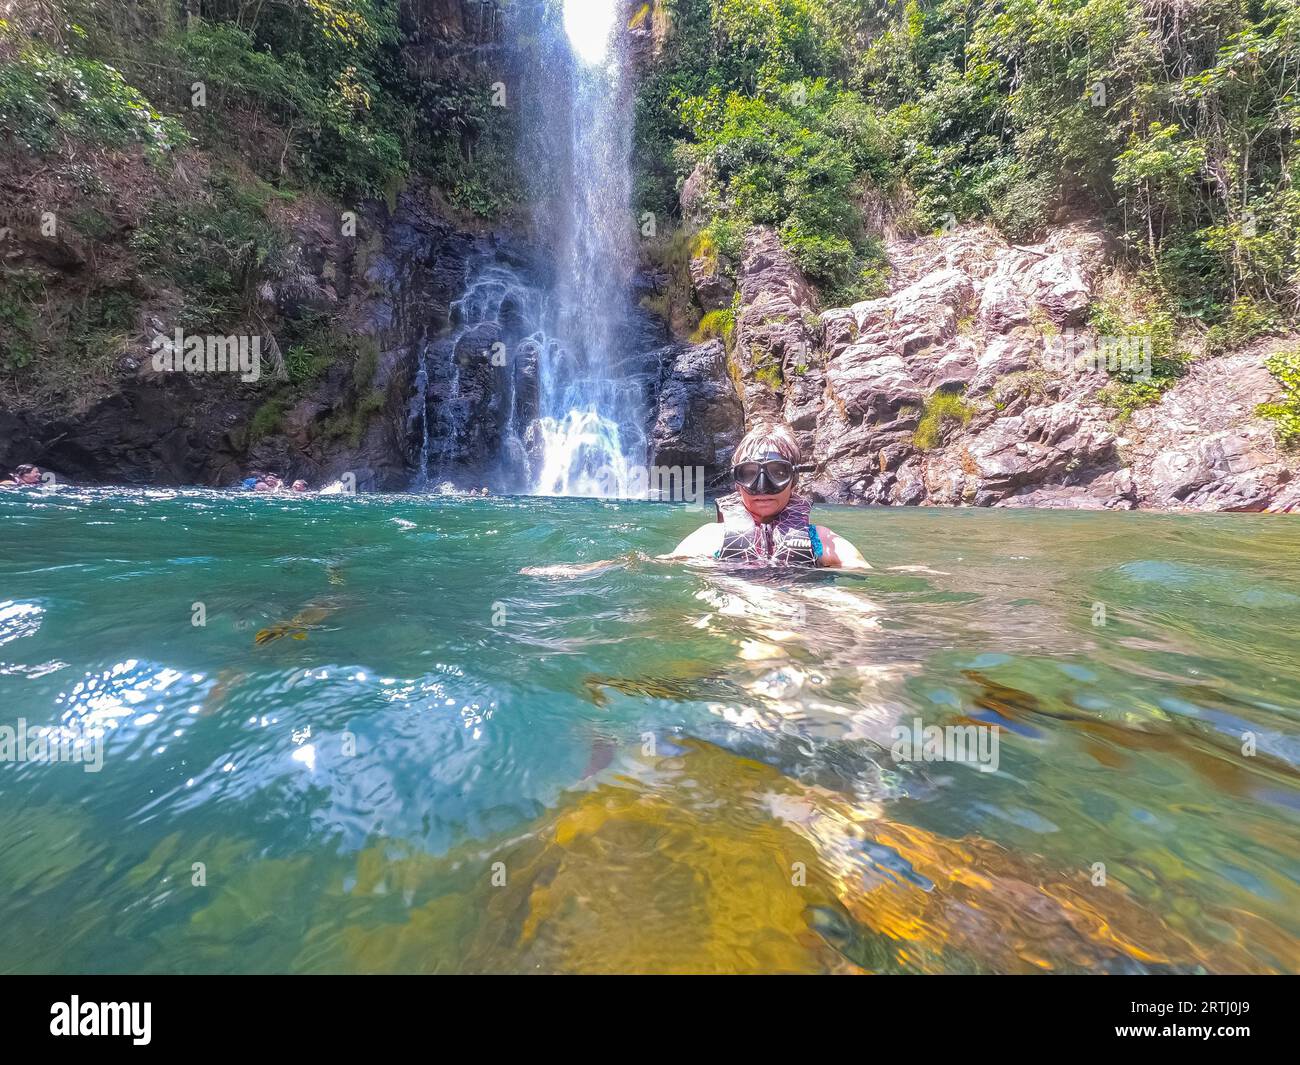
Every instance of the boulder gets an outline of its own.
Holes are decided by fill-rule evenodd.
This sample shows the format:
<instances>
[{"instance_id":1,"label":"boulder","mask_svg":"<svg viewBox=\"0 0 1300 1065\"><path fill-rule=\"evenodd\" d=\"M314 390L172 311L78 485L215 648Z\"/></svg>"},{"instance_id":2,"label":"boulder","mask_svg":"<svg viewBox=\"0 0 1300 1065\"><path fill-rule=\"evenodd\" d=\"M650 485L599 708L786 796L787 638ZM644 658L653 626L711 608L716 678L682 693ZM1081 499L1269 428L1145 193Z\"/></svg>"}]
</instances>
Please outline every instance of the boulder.
<instances>
[{"instance_id":1,"label":"boulder","mask_svg":"<svg viewBox=\"0 0 1300 1065\"><path fill-rule=\"evenodd\" d=\"M726 309L732 305L735 289L734 283L721 269L716 255L706 256L702 255L691 258L689 262L689 271L696 296L698 301L705 312Z\"/></svg>"},{"instance_id":2,"label":"boulder","mask_svg":"<svg viewBox=\"0 0 1300 1065\"><path fill-rule=\"evenodd\" d=\"M730 457L744 432L743 411L728 369L725 350L721 341L713 340L696 346L671 345L658 353L662 369L651 429L651 462L657 466L704 467L707 481L712 485L723 481L728 470Z\"/></svg>"}]
</instances>

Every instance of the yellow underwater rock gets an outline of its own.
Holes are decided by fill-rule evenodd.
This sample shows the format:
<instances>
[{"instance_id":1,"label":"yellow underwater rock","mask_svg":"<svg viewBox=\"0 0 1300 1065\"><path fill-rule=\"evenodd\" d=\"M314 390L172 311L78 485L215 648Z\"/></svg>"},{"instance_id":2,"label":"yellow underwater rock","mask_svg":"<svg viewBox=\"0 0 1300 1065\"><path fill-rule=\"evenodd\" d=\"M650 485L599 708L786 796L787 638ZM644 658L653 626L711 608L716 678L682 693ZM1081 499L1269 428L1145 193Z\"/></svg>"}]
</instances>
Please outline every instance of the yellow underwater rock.
<instances>
[{"instance_id":1,"label":"yellow underwater rock","mask_svg":"<svg viewBox=\"0 0 1300 1065\"><path fill-rule=\"evenodd\" d=\"M616 779L576 794L524 834L488 845L466 846L446 856L391 856L391 847L367 849L358 858L357 893L400 890L422 899L395 922L367 922L344 928L345 968L366 971L492 971L710 973L912 971L1098 971L1158 967L1219 972L1266 972L1264 954L1300 966L1296 943L1265 919L1235 912L1201 915L1238 930L1234 936L1192 938L1134 899L1116 880L1097 888L1083 871L1063 871L980 838L944 838L915 826L883 820L878 806L856 806L835 793L797 783L771 767L699 741L684 741L685 753L653 760L646 780Z\"/></svg>"}]
</instances>

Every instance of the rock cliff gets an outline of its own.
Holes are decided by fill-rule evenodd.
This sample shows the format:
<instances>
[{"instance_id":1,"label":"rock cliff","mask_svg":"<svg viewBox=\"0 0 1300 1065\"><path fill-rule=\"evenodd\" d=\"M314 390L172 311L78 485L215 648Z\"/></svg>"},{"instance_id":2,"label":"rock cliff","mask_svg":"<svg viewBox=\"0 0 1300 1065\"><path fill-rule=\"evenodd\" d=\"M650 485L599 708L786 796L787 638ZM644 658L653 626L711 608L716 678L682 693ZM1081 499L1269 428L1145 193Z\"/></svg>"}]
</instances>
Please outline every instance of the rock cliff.
<instances>
[{"instance_id":1,"label":"rock cliff","mask_svg":"<svg viewBox=\"0 0 1300 1065\"><path fill-rule=\"evenodd\" d=\"M1253 410L1279 393L1263 362L1283 341L1263 342L1234 354L1203 358L1156 403L1121 424L1104 396L1117 341L1092 336L1087 320L1100 280L1113 266L1104 236L1080 223L1056 228L1039 245L1011 245L983 226L891 243L892 291L879 298L816 313L811 289L772 231L751 230L738 271L739 304L725 366L717 359L718 342L678 351L674 362L703 371L680 379L659 405L655 443L660 460L697 461L718 473L743 429L714 411L742 407L745 424L777 416L794 427L813 470L803 476L805 486L818 500L849 503L1104 508L1287 509L1295 504L1296 457L1281 453Z\"/></svg>"}]
</instances>

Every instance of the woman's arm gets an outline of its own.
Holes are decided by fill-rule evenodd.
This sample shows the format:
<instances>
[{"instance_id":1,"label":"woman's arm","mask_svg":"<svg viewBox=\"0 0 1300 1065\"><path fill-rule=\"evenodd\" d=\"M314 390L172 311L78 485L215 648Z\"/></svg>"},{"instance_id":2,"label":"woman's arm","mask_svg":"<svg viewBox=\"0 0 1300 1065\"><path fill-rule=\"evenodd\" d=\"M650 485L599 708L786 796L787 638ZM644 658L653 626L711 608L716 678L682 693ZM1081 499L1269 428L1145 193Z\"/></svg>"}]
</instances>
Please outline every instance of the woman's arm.
<instances>
[{"instance_id":1,"label":"woman's arm","mask_svg":"<svg viewBox=\"0 0 1300 1065\"><path fill-rule=\"evenodd\" d=\"M815 528L823 546L823 566L847 569L872 569L871 565L866 561L855 546L846 539L837 535L827 527L819 525Z\"/></svg>"},{"instance_id":2,"label":"woman's arm","mask_svg":"<svg viewBox=\"0 0 1300 1065\"><path fill-rule=\"evenodd\" d=\"M657 557L661 559L712 558L722 546L724 525L716 522L702 526L686 537L672 552Z\"/></svg>"}]
</instances>

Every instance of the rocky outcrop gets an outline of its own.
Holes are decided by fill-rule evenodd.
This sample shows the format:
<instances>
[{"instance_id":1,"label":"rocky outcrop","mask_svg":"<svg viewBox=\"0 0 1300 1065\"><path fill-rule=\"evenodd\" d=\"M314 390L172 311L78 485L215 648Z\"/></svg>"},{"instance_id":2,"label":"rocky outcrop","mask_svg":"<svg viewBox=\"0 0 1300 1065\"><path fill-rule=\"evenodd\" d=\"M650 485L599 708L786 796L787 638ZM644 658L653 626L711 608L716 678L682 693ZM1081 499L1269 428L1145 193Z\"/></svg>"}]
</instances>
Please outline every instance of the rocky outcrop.
<instances>
[{"instance_id":1,"label":"rocky outcrop","mask_svg":"<svg viewBox=\"0 0 1300 1065\"><path fill-rule=\"evenodd\" d=\"M716 255L698 255L691 258L688 265L692 285L702 309L707 312L725 309L731 306L735 290L734 284L722 269Z\"/></svg>"},{"instance_id":2,"label":"rocky outcrop","mask_svg":"<svg viewBox=\"0 0 1300 1065\"><path fill-rule=\"evenodd\" d=\"M1136 412L1124 432L1123 451L1140 488L1140 503L1156 507L1182 507L1203 510L1251 511L1287 508L1295 492L1295 458L1280 454L1268 427L1252 416L1256 405L1275 396L1277 384L1263 364L1269 353L1281 346L1277 341L1258 344L1245 351L1194 364L1186 377L1155 406Z\"/></svg>"},{"instance_id":3,"label":"rocky outcrop","mask_svg":"<svg viewBox=\"0 0 1300 1065\"><path fill-rule=\"evenodd\" d=\"M752 230L737 274L741 300L730 361L746 423L778 417L792 424L814 469L803 478L806 490L823 502L1128 509L1139 507L1238 510L1288 509L1298 506L1294 457L1279 453L1268 428L1254 417L1254 407L1275 397L1278 389L1263 361L1280 342L1198 362L1159 402L1120 426L1102 391L1112 380L1096 354L1106 348L1086 327L1096 284L1110 259L1107 241L1087 225L1056 228L1040 245L1009 245L985 226L891 244L894 289L885 296L814 315L812 291L770 230ZM692 439L690 419L674 430L676 439Z\"/></svg>"},{"instance_id":4,"label":"rocky outcrop","mask_svg":"<svg viewBox=\"0 0 1300 1065\"><path fill-rule=\"evenodd\" d=\"M67 481L96 483L223 486L236 483L247 469L269 469L319 485L350 471L361 490L406 488L412 477L412 447L406 410L425 337L447 326L450 304L461 292L471 251L483 237L460 231L432 208L427 190L415 188L403 195L392 212L377 204L360 215L356 238L339 237L334 220L313 212L297 220L283 266L259 291L264 321L285 321L327 311L338 332L358 341L356 358L341 357L303 390L285 389L282 357L272 329L263 329L262 379L247 383L230 374L159 373L153 368L146 337L171 330L157 313L147 318L121 363L117 383L84 410L65 412L0 408L0 469L32 461ZM263 432L255 437L249 430L264 409Z\"/></svg>"},{"instance_id":5,"label":"rocky outcrop","mask_svg":"<svg viewBox=\"0 0 1300 1065\"><path fill-rule=\"evenodd\" d=\"M651 463L663 467L684 467L703 466L709 486L721 485L727 475L731 452L744 431L743 413L729 374L725 349L721 341L715 340L698 346L671 345L659 351L661 374L654 420L651 432Z\"/></svg>"},{"instance_id":6,"label":"rocky outcrop","mask_svg":"<svg viewBox=\"0 0 1300 1065\"><path fill-rule=\"evenodd\" d=\"M626 27L625 36L625 47L632 62L638 69L647 69L661 57L671 29L671 15L666 0L623 0L622 9Z\"/></svg>"},{"instance_id":7,"label":"rocky outcrop","mask_svg":"<svg viewBox=\"0 0 1300 1065\"><path fill-rule=\"evenodd\" d=\"M409 487L413 473L408 405L422 349L449 321L449 306L464 284L466 261L483 235L461 231L433 206L438 194L415 183L391 204L329 203L319 191L272 197L258 223L278 231L265 260L238 272L239 294L205 330L259 338L262 343L262 378L245 382L227 374L155 373L149 344L156 333L171 336L185 309L196 321L206 306L190 287L131 247L133 234L171 208L188 214L211 194L209 175L224 170L239 185L246 171L272 176L259 165L265 140L277 142L280 180L292 175L285 165L295 130L274 128L275 116L225 110L226 120L249 124L248 168L194 146L179 152L165 173L146 163L140 148L84 151L73 136L64 165L8 146L0 158L6 204L0 205L0 239L11 234L10 210L23 219L21 240L1 240L5 267L38 277L46 314L90 305L89 294L129 297L131 321L97 335L77 376L59 372L68 356L43 342L37 356L44 378L23 371L31 356L12 361L16 369L0 396L0 470L30 460L67 480L95 483L229 485L250 468L270 469L317 484L351 471L361 489ZM385 54L412 83L467 94L504 74L504 7L498 0L402 0L399 38ZM58 236L26 238L27 222L48 210L58 217ZM471 122L461 131L461 154L474 160L476 128ZM297 345L297 374L285 382L285 359ZM258 182L240 193L259 201L271 186ZM339 224L344 211L357 214L355 236ZM0 321L0 348L10 337ZM0 349L0 369L12 360ZM103 191L86 199L91 184ZM77 379L65 388L58 377Z\"/></svg>"},{"instance_id":8,"label":"rocky outcrop","mask_svg":"<svg viewBox=\"0 0 1300 1065\"><path fill-rule=\"evenodd\" d=\"M741 382L740 395L747 423L763 417L780 417L783 413L785 381L802 376L811 367L817 319L814 294L799 269L772 230L757 227L747 235L739 276L740 307L735 320L732 355Z\"/></svg>"}]
</instances>

